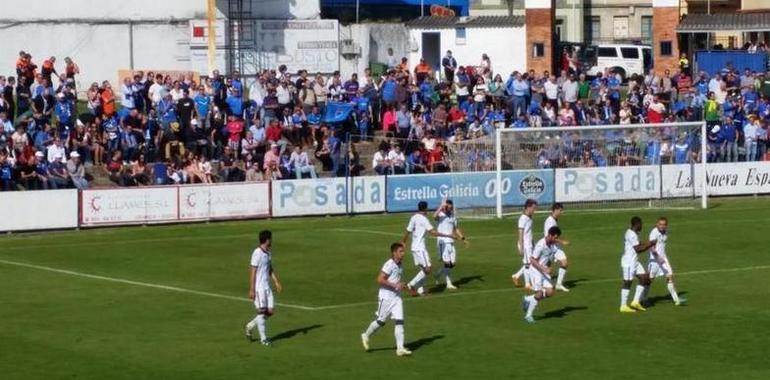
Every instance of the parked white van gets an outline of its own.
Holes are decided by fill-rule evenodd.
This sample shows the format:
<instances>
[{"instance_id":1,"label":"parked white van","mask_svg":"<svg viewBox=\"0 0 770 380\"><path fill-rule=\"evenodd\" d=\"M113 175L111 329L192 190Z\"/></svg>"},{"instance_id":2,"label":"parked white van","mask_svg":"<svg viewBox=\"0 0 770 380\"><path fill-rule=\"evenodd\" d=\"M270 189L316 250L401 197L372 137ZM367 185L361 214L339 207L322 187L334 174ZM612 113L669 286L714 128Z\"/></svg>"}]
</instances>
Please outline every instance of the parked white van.
<instances>
[{"instance_id":1,"label":"parked white van","mask_svg":"<svg viewBox=\"0 0 770 380\"><path fill-rule=\"evenodd\" d=\"M610 69L620 73L624 80L633 74L644 75L649 68L652 67L652 51L650 46L625 44L609 44L595 46L585 50L594 52L593 57L585 57L591 60L588 66L587 75L594 76L600 73L604 73L606 69Z\"/></svg>"}]
</instances>

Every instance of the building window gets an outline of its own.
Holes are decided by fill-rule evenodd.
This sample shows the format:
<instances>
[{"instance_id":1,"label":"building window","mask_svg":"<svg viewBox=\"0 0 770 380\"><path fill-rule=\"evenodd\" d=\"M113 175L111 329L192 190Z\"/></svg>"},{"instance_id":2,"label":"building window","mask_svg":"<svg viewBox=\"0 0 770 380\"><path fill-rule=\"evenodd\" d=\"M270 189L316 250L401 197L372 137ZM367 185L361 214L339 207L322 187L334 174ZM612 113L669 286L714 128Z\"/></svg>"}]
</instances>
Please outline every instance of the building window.
<instances>
[{"instance_id":1,"label":"building window","mask_svg":"<svg viewBox=\"0 0 770 380\"><path fill-rule=\"evenodd\" d=\"M601 34L601 20L599 16L586 16L584 20L584 42L592 44L600 38Z\"/></svg>"},{"instance_id":2,"label":"building window","mask_svg":"<svg viewBox=\"0 0 770 380\"><path fill-rule=\"evenodd\" d=\"M672 56L673 52L672 41L661 41L660 44L660 52L661 56Z\"/></svg>"},{"instance_id":3,"label":"building window","mask_svg":"<svg viewBox=\"0 0 770 380\"><path fill-rule=\"evenodd\" d=\"M533 57L544 57L545 55L545 48L544 43L534 43L533 46Z\"/></svg>"},{"instance_id":4,"label":"building window","mask_svg":"<svg viewBox=\"0 0 770 380\"><path fill-rule=\"evenodd\" d=\"M653 22L652 16L642 16L641 21L641 39L644 44L651 44L652 40L652 20Z\"/></svg>"},{"instance_id":5,"label":"building window","mask_svg":"<svg viewBox=\"0 0 770 380\"><path fill-rule=\"evenodd\" d=\"M456 40L455 44L458 45L465 45L466 43L466 28L462 27L461 28L457 28L455 29L456 35Z\"/></svg>"}]
</instances>

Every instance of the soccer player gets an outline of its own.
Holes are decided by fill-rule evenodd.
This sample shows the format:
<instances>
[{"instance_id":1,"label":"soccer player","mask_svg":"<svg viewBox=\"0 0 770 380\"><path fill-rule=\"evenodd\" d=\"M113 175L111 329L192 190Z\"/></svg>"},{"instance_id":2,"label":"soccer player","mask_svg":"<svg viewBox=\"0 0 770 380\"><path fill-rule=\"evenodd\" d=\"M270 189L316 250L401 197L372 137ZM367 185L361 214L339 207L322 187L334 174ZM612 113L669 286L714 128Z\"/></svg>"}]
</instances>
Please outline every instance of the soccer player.
<instances>
[{"instance_id":1,"label":"soccer player","mask_svg":"<svg viewBox=\"0 0 770 380\"><path fill-rule=\"evenodd\" d=\"M251 342L252 338L252 330L257 326L261 344L269 347L271 343L266 334L266 321L274 312L274 300L272 291L269 282L271 278L278 293L282 292L282 286L275 271L273 270L271 246L272 242L272 233L268 230L264 230L259 233L259 241L260 245L253 252L251 258L250 283L249 298L254 299L254 304L257 310L257 316L247 324L245 328L246 336Z\"/></svg>"},{"instance_id":2,"label":"soccer player","mask_svg":"<svg viewBox=\"0 0 770 380\"><path fill-rule=\"evenodd\" d=\"M412 255L416 266L420 268L415 277L406 285L412 295L419 295L421 296L425 294L422 284L431 271L431 264L425 243L425 235L428 233L435 237L445 237L450 238L454 235L440 233L435 230L426 216L427 210L427 202L421 200L418 204L418 212L411 217L404 236L400 242L405 245L407 238L411 235L412 239L411 246Z\"/></svg>"},{"instance_id":3,"label":"soccer player","mask_svg":"<svg viewBox=\"0 0 770 380\"><path fill-rule=\"evenodd\" d=\"M666 253L666 248L668 236L667 232L668 220L666 217L660 217L657 222L655 228L652 229L649 235L649 240L657 242L649 251L648 271L651 283L654 278L665 276L668 290L676 306L681 306L686 304L686 299L679 297L674 285L673 278L674 274ZM650 285L646 286L642 297L642 301L646 300Z\"/></svg>"},{"instance_id":4,"label":"soccer player","mask_svg":"<svg viewBox=\"0 0 770 380\"><path fill-rule=\"evenodd\" d=\"M569 242L563 239L559 238L557 242L557 250L554 258L559 264L558 274L555 289L565 292L570 292L563 284L567 271L568 261L565 253L561 248L564 246L569 244ZM549 230L553 227L558 227L558 221L563 211L563 205L560 203L554 203L552 206L550 215L546 219L544 226L544 235L547 236Z\"/></svg>"},{"instance_id":5,"label":"soccer player","mask_svg":"<svg viewBox=\"0 0 770 380\"><path fill-rule=\"evenodd\" d=\"M534 294L526 296L524 296L522 306L525 313L524 320L529 323L535 323L533 313L538 303L542 300L553 295L553 287L551 277L551 264L558 249L558 244L561 231L558 226L552 226L547 232L544 238L540 239L533 249L530 258L530 281Z\"/></svg>"},{"instance_id":6,"label":"soccer player","mask_svg":"<svg viewBox=\"0 0 770 380\"><path fill-rule=\"evenodd\" d=\"M532 239L532 219L537 207L537 201L528 198L525 202L524 209L518 220L518 234L517 247L519 256L521 256L523 265L517 272L512 275L512 281L517 288L521 286L520 278L523 274L525 281L525 287L531 288L529 281L529 270L530 264L529 257L532 251L533 246Z\"/></svg>"},{"instance_id":7,"label":"soccer player","mask_svg":"<svg viewBox=\"0 0 770 380\"><path fill-rule=\"evenodd\" d=\"M643 252L657 243L654 240L643 243L639 241L638 234L642 229L642 219L635 215L631 220L631 227L625 232L624 241L624 252L621 261L621 266L623 281L623 285L621 291L621 297L620 312L625 313L632 313L637 311L644 311L645 309L639 302L645 286L649 286L649 277L638 260L638 253ZM635 275L638 279L639 283L636 288L633 300L629 306L627 303L631 285Z\"/></svg>"},{"instance_id":8,"label":"soccer player","mask_svg":"<svg viewBox=\"0 0 770 380\"><path fill-rule=\"evenodd\" d=\"M439 260L444 264L442 270L437 274L438 278L444 277L446 285L446 289L453 290L457 289L452 283L450 277L451 269L456 265L456 252L454 244L454 237L461 239L467 246L468 242L465 236L459 228L456 216L454 212L453 201L449 199L445 199L433 215L437 223L437 230L441 233L451 235L451 237L438 237Z\"/></svg>"},{"instance_id":9,"label":"soccer player","mask_svg":"<svg viewBox=\"0 0 770 380\"><path fill-rule=\"evenodd\" d=\"M369 351L369 338L380 328L385 325L385 322L389 317L394 320L395 325L394 330L397 349L395 353L399 356L409 356L412 352L404 347L404 318L403 305L400 293L405 286L401 279L403 272L402 265L402 260L405 253L404 245L400 242L391 244L391 257L383 266L377 278L377 282L379 286L378 301L378 307L376 313L376 319L370 323L366 330L361 336L362 344L365 350Z\"/></svg>"}]
</instances>

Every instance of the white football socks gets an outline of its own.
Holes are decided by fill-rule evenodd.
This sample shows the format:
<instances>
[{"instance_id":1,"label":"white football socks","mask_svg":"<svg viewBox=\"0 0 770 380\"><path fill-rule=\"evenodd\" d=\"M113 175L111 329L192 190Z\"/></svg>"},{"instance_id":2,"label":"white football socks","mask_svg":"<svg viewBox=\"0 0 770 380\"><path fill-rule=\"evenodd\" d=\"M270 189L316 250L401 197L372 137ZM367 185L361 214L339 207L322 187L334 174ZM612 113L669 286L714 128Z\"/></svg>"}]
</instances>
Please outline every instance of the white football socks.
<instances>
[{"instance_id":1,"label":"white football socks","mask_svg":"<svg viewBox=\"0 0 770 380\"><path fill-rule=\"evenodd\" d=\"M266 319L264 315L263 314L259 314L256 319L257 328L260 336L260 340L264 341L267 339L266 334Z\"/></svg>"},{"instance_id":2,"label":"white football socks","mask_svg":"<svg viewBox=\"0 0 770 380\"><path fill-rule=\"evenodd\" d=\"M679 297L675 289L673 282L668 282L667 286L668 290L671 295L672 298L675 303L679 303Z\"/></svg>"},{"instance_id":3,"label":"white football socks","mask_svg":"<svg viewBox=\"0 0 770 380\"><path fill-rule=\"evenodd\" d=\"M409 283L409 287L414 288L421 287L422 283L426 276L423 270L421 269Z\"/></svg>"},{"instance_id":4,"label":"white football socks","mask_svg":"<svg viewBox=\"0 0 770 380\"><path fill-rule=\"evenodd\" d=\"M381 327L379 323L378 324L376 319L375 321L371 322L364 333L367 337L371 336L372 335Z\"/></svg>"},{"instance_id":5,"label":"white football socks","mask_svg":"<svg viewBox=\"0 0 770 380\"><path fill-rule=\"evenodd\" d=\"M628 303L628 299L630 291L630 289L622 288L621 291L621 296L620 301L621 301L620 305L622 306L626 306Z\"/></svg>"},{"instance_id":6,"label":"white football socks","mask_svg":"<svg viewBox=\"0 0 770 380\"><path fill-rule=\"evenodd\" d=\"M557 282L557 286L563 286L563 282L566 275L567 271L565 268L561 268L561 266L558 270Z\"/></svg>"},{"instance_id":7,"label":"white football socks","mask_svg":"<svg viewBox=\"0 0 770 380\"><path fill-rule=\"evenodd\" d=\"M633 300L633 302L639 302L641 298L641 296L645 289L645 287L641 285L637 285Z\"/></svg>"},{"instance_id":8,"label":"white football socks","mask_svg":"<svg viewBox=\"0 0 770 380\"><path fill-rule=\"evenodd\" d=\"M400 349L399 350L404 348L404 326L400 324L396 324L394 328L394 332L396 343L397 349Z\"/></svg>"},{"instance_id":9,"label":"white football socks","mask_svg":"<svg viewBox=\"0 0 770 380\"><path fill-rule=\"evenodd\" d=\"M452 285L451 279L450 278L450 274L451 268L444 267L443 272L445 279L446 285L448 286Z\"/></svg>"},{"instance_id":10,"label":"white football socks","mask_svg":"<svg viewBox=\"0 0 770 380\"><path fill-rule=\"evenodd\" d=\"M534 295L531 295L527 297L528 305L526 316L527 317L532 317L532 316L537 305L539 301L536 299Z\"/></svg>"}]
</instances>

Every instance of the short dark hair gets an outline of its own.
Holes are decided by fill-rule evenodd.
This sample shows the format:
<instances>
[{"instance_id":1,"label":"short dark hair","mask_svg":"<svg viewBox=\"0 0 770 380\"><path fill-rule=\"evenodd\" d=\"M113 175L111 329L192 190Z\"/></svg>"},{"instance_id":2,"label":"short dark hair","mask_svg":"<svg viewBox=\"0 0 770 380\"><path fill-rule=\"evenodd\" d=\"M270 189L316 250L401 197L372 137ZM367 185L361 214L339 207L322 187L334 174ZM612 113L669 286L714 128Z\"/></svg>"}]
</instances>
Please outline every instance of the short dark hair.
<instances>
[{"instance_id":1,"label":"short dark hair","mask_svg":"<svg viewBox=\"0 0 770 380\"><path fill-rule=\"evenodd\" d=\"M405 246L400 242L394 242L396 243L392 243L390 247L390 251L391 253L395 253L398 249L398 248L402 248Z\"/></svg>"},{"instance_id":2,"label":"short dark hair","mask_svg":"<svg viewBox=\"0 0 770 380\"><path fill-rule=\"evenodd\" d=\"M631 224L632 226L636 225L640 225L642 223L642 219L638 216L635 216L631 218Z\"/></svg>"},{"instance_id":3,"label":"short dark hair","mask_svg":"<svg viewBox=\"0 0 770 380\"><path fill-rule=\"evenodd\" d=\"M527 208L531 207L538 204L539 203L535 200L530 198L526 200L525 203L524 207Z\"/></svg>"},{"instance_id":4,"label":"short dark hair","mask_svg":"<svg viewBox=\"0 0 770 380\"><path fill-rule=\"evenodd\" d=\"M259 240L260 244L263 244L267 242L267 240L271 240L272 238L272 232L269 230L261 230L259 234Z\"/></svg>"},{"instance_id":5,"label":"short dark hair","mask_svg":"<svg viewBox=\"0 0 770 380\"><path fill-rule=\"evenodd\" d=\"M668 222L668 218L664 216L660 216L658 219L658 221L663 221Z\"/></svg>"},{"instance_id":6,"label":"short dark hair","mask_svg":"<svg viewBox=\"0 0 770 380\"><path fill-rule=\"evenodd\" d=\"M418 211L426 211L428 207L428 203L425 201L420 201L418 204Z\"/></svg>"},{"instance_id":7,"label":"short dark hair","mask_svg":"<svg viewBox=\"0 0 770 380\"><path fill-rule=\"evenodd\" d=\"M557 202L552 205L552 211L559 210L563 210L563 208L564 208L562 203Z\"/></svg>"},{"instance_id":8,"label":"short dark hair","mask_svg":"<svg viewBox=\"0 0 770 380\"><path fill-rule=\"evenodd\" d=\"M561 236L561 230L558 226L554 226L550 228L549 227L548 234L550 236Z\"/></svg>"},{"instance_id":9,"label":"short dark hair","mask_svg":"<svg viewBox=\"0 0 770 380\"><path fill-rule=\"evenodd\" d=\"M449 205L453 205L453 201L451 199L447 199L445 203Z\"/></svg>"}]
</instances>

